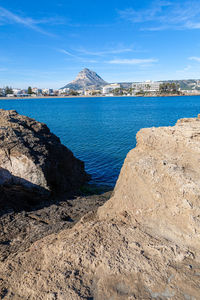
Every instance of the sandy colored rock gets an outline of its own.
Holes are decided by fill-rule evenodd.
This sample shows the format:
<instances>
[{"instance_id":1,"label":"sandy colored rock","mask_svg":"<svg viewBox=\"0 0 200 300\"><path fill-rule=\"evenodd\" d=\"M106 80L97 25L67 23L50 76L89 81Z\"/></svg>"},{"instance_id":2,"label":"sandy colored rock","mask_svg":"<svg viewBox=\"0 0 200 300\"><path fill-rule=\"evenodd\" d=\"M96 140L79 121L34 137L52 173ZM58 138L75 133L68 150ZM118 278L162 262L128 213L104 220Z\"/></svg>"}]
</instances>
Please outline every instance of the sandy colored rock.
<instances>
[{"instance_id":1,"label":"sandy colored rock","mask_svg":"<svg viewBox=\"0 0 200 300\"><path fill-rule=\"evenodd\" d=\"M0 281L1 294L5 294L4 299L27 299L36 300L57 299L61 300L68 299L76 300L85 299L105 300L150 299L199 299L200 278L199 274L200 264L194 259L194 254L186 249L179 248L177 245L166 240L151 236L138 226L134 226L128 216L122 220L115 219L111 222L97 221L95 215L89 214L71 230L65 230L56 235L52 235L35 243L25 252L9 257L4 263L0 263Z\"/></svg>"},{"instance_id":2,"label":"sandy colored rock","mask_svg":"<svg viewBox=\"0 0 200 300\"><path fill-rule=\"evenodd\" d=\"M199 234L198 220L199 212L199 194L200 124L200 119L181 120L173 127L142 129L137 136L137 147L128 154L115 189L114 196L96 212L91 212L85 215L74 227L46 237L34 243L25 251L10 254L8 258L0 263L0 287L2 299L59 300L78 300L82 299L109 300L157 299L162 300L196 300L200 299L200 279Z\"/></svg>"},{"instance_id":3,"label":"sandy colored rock","mask_svg":"<svg viewBox=\"0 0 200 300\"><path fill-rule=\"evenodd\" d=\"M70 191L77 188L88 180L88 176L84 170L84 163L73 156L73 153L63 145L61 143L58 137L51 133L49 129L45 124L38 122L33 119L20 115L15 110L8 111L1 109L0 112L0 184L21 184L26 187L39 189L41 191L61 191L65 190Z\"/></svg>"},{"instance_id":4,"label":"sandy colored rock","mask_svg":"<svg viewBox=\"0 0 200 300\"><path fill-rule=\"evenodd\" d=\"M180 245L189 247L192 251L195 249L200 249L200 119L194 118L192 119L180 119L174 127L149 128L140 130L137 135L137 144L136 148L130 151L126 158L114 191L114 197L107 202L99 211L100 218L107 218L128 212L135 221L143 226L153 235L158 235L174 242Z\"/></svg>"}]
</instances>

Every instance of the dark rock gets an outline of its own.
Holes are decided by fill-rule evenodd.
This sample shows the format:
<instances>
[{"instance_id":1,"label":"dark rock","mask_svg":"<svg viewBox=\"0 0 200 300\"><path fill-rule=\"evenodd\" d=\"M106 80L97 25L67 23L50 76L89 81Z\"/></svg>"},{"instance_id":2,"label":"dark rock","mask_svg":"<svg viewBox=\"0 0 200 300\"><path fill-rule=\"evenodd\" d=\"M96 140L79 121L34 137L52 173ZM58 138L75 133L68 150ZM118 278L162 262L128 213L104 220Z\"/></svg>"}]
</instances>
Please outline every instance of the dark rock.
<instances>
[{"instance_id":1,"label":"dark rock","mask_svg":"<svg viewBox=\"0 0 200 300\"><path fill-rule=\"evenodd\" d=\"M78 188L89 179L89 175L84 171L84 163L78 159L74 157L73 153L61 143L59 138L52 133L46 125L28 117L20 115L14 110L7 111L2 109L0 111L0 185L11 184L19 184L24 186L27 188L35 189L35 188L41 192L60 192L65 191L72 192Z\"/></svg>"}]
</instances>

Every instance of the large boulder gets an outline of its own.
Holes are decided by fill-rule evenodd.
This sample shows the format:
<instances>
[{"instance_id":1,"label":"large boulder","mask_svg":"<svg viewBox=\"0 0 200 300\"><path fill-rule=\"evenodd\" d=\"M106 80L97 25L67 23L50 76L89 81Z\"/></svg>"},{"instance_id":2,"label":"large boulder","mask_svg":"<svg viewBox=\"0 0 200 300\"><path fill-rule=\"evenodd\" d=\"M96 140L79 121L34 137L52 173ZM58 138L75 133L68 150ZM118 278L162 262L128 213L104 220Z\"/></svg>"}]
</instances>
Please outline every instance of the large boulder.
<instances>
[{"instance_id":1,"label":"large boulder","mask_svg":"<svg viewBox=\"0 0 200 300\"><path fill-rule=\"evenodd\" d=\"M142 224L152 234L161 236L180 245L188 246L191 249L200 249L200 118L195 118L191 119L180 119L174 127L148 128L140 130L137 135L137 144L136 148L130 151L126 158L116 185L113 198L108 201L99 211L100 218L110 218L116 215L124 214L128 213L136 223Z\"/></svg>"},{"instance_id":2,"label":"large boulder","mask_svg":"<svg viewBox=\"0 0 200 300\"><path fill-rule=\"evenodd\" d=\"M73 153L61 143L59 138L50 132L49 128L44 124L36 121L28 117L20 115L14 110L7 111L2 109L0 111L0 184L19 184L31 189L35 188L41 192L56 191L72 191L77 188L89 179L89 178L84 169L84 163L78 159L74 157Z\"/></svg>"}]
</instances>

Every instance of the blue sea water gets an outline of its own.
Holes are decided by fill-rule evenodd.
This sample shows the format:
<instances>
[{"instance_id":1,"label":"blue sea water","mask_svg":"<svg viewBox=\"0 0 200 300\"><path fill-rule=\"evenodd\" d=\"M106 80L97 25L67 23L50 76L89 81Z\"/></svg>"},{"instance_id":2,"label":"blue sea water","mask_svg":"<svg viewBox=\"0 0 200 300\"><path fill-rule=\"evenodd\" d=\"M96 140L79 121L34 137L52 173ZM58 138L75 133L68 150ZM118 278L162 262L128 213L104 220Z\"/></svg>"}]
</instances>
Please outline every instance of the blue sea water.
<instances>
[{"instance_id":1,"label":"blue sea water","mask_svg":"<svg viewBox=\"0 0 200 300\"><path fill-rule=\"evenodd\" d=\"M136 146L136 134L140 129L145 127L174 125L179 118L192 117L196 117L200 110L200 96L186 96L184 97L149 97L145 98L135 97L122 97L82 98L42 99L0 100L0 108L7 109L15 109L21 114L34 118L39 121L47 124L51 131L60 137L62 143L72 150L75 156L84 161L87 172L92 175L92 183L108 185L114 185L116 181L125 158L129 150Z\"/></svg>"}]
</instances>

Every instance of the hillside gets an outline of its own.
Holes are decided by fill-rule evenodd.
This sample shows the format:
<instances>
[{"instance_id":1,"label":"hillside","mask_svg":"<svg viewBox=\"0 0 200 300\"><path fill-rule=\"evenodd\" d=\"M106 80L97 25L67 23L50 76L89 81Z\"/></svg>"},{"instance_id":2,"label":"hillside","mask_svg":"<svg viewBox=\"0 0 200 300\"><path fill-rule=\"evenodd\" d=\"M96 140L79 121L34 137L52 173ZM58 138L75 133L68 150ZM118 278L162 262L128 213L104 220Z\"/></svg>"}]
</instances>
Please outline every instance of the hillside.
<instances>
[{"instance_id":1,"label":"hillside","mask_svg":"<svg viewBox=\"0 0 200 300\"><path fill-rule=\"evenodd\" d=\"M84 69L78 73L76 79L66 85L62 88L60 89L69 88L74 90L87 89L97 89L107 84L97 73L86 68Z\"/></svg>"}]
</instances>

